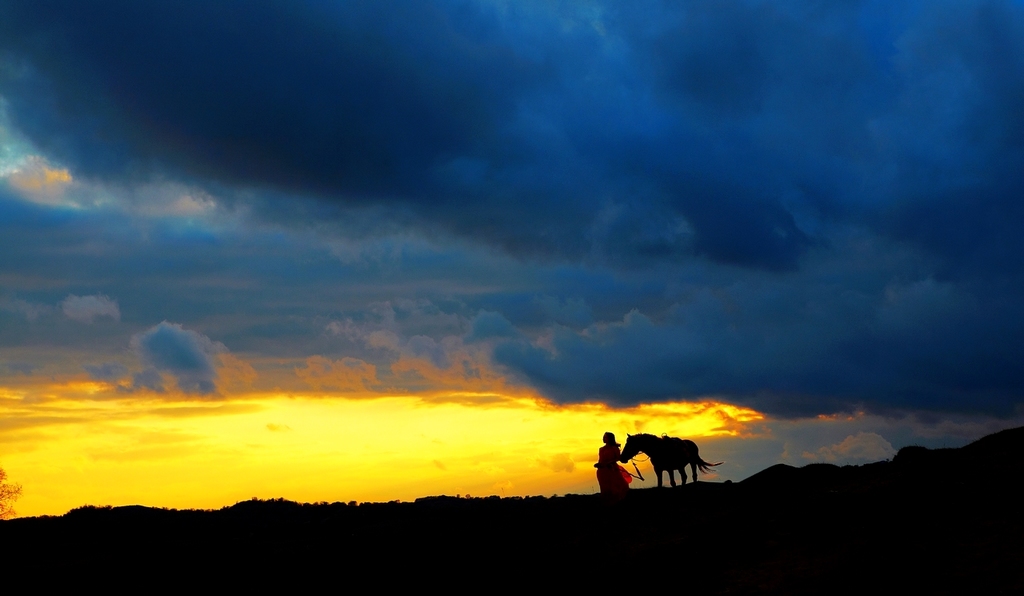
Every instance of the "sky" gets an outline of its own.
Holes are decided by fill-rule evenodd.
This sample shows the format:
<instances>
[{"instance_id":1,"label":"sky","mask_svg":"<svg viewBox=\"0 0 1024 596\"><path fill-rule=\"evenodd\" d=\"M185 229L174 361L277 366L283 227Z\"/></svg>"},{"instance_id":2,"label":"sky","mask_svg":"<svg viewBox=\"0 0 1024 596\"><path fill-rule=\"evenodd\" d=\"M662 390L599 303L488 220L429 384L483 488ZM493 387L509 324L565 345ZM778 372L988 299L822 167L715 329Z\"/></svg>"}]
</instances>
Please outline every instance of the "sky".
<instances>
[{"instance_id":1,"label":"sky","mask_svg":"<svg viewBox=\"0 0 1024 596\"><path fill-rule=\"evenodd\" d=\"M738 481L772 464L859 464L891 458L901 446L953 447L1024 422L1024 233L1024 5L1017 1L772 0L604 1L515 0L158 3L0 0L0 466L23 487L19 515L60 514L81 504L213 508L254 497L305 501L383 501L439 494L546 495L597 491L593 466L603 432L668 434L695 439L706 461L725 461L709 479Z\"/></svg>"}]
</instances>

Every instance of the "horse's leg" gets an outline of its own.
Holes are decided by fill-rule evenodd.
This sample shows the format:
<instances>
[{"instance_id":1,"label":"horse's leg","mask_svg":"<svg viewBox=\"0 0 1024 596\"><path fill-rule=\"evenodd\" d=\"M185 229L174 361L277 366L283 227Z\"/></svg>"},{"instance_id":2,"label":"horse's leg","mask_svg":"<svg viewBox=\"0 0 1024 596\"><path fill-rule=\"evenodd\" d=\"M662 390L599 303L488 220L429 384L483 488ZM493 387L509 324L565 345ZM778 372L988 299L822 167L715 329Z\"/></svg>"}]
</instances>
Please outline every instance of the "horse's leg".
<instances>
[{"instance_id":1,"label":"horse's leg","mask_svg":"<svg viewBox=\"0 0 1024 596\"><path fill-rule=\"evenodd\" d=\"M662 488L662 469L655 466L654 470L657 477L658 488Z\"/></svg>"},{"instance_id":2,"label":"horse's leg","mask_svg":"<svg viewBox=\"0 0 1024 596\"><path fill-rule=\"evenodd\" d=\"M698 473L697 464L691 461L690 466L692 471L693 479L694 483L696 483L698 479ZM685 474L685 470L683 473Z\"/></svg>"},{"instance_id":3,"label":"horse's leg","mask_svg":"<svg viewBox=\"0 0 1024 596\"><path fill-rule=\"evenodd\" d=\"M675 475L674 471L675 472L672 468L668 468L668 473L670 481L671 486L674 487L676 486Z\"/></svg>"},{"instance_id":4,"label":"horse's leg","mask_svg":"<svg viewBox=\"0 0 1024 596\"><path fill-rule=\"evenodd\" d=\"M685 467L685 463L684 465L680 467L679 472L680 472L681 484L684 485L687 483L687 476Z\"/></svg>"}]
</instances>

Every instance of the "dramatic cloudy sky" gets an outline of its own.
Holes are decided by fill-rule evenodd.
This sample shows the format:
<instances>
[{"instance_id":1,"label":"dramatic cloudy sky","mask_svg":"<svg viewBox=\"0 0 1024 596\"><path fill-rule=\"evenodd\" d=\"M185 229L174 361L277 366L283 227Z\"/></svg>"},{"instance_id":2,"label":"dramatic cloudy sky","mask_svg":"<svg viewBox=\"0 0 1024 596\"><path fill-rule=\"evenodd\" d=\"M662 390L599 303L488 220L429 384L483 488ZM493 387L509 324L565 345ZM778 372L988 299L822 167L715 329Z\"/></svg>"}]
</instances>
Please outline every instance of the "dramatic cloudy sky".
<instances>
[{"instance_id":1,"label":"dramatic cloudy sky","mask_svg":"<svg viewBox=\"0 0 1024 596\"><path fill-rule=\"evenodd\" d=\"M303 435L282 410L382 433L400 418L439 441L456 426L481 424L520 446L545 429L520 425L525 411L557 419L560 436L580 435L580 449L537 444L527 455L466 438L480 452L512 452L574 482L495 476L480 492L590 486L589 459L602 429L702 434L736 463L723 477L741 479L763 464L882 460L906 443L958 445L990 430L1019 424L1024 413L1024 319L1019 314L1024 283L1024 5L1020 1L759 0L615 1L502 0L299 2L38 2L0 2L0 399L0 464L30 492L29 463L57 466L47 482L68 481L56 447L72 433L82 441L78 472L103 459L93 439L119 431L140 451L132 469L155 469L217 440L241 453L258 440L225 438L247 415L267 437ZM345 455L310 439L302 447L332 465L347 466ZM455 489L424 477L401 495ZM713 411L716 423L686 428L686 413ZM672 422L640 421L653 408L674 408ZM454 466L423 456L440 475ZM274 449L281 462L300 453Z\"/></svg>"}]
</instances>

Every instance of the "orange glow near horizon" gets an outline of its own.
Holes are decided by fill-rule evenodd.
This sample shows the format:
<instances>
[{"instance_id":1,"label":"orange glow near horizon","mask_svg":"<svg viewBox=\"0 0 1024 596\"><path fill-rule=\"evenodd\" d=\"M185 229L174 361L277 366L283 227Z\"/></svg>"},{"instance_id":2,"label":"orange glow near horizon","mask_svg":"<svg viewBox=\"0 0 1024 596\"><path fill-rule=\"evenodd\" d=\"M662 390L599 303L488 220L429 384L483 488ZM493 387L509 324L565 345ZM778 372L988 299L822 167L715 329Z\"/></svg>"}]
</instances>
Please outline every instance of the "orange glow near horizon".
<instances>
[{"instance_id":1,"label":"orange glow near horizon","mask_svg":"<svg viewBox=\"0 0 1024 596\"><path fill-rule=\"evenodd\" d=\"M228 400L81 399L111 389L102 383L70 382L39 389L29 401L22 391L0 388L0 406L5 428L0 461L10 480L23 486L23 495L15 505L19 516L58 515L81 505L142 505L175 508L218 508L251 498L284 498L301 502L410 500L427 495L540 495L595 492L593 465L603 432L646 432L692 437L737 436L764 417L749 409L714 402L658 404L619 409L598 405L559 406L532 397L463 393L359 399L305 395L255 394Z\"/></svg>"}]
</instances>

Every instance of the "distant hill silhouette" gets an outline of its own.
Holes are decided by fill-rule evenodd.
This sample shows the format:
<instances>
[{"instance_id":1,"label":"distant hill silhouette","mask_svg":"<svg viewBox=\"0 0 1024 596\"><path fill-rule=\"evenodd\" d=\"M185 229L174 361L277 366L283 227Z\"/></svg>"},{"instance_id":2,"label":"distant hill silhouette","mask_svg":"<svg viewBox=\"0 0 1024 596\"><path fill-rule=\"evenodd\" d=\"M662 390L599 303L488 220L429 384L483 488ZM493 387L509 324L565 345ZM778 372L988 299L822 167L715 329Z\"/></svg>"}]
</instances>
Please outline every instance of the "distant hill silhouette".
<instances>
[{"instance_id":1,"label":"distant hill silhouette","mask_svg":"<svg viewBox=\"0 0 1024 596\"><path fill-rule=\"evenodd\" d=\"M230 587L317 582L352 588L357 578L381 587L398 583L477 592L517 584L534 591L540 587L632 584L637 588L667 584L700 594L798 594L890 592L941 594L1024 593L1024 524L1018 480L1024 459L1024 427L993 434L959 449L902 448L892 460L853 467L814 463L800 468L778 464L737 483L700 482L676 488L632 490L626 502L607 508L596 495L497 498L424 497L412 503L335 503L301 504L283 500L251 500L215 511L173 510L142 507L80 507L62 516L0 521L5 567L39 578L66 577L88 584L135 586L137 581L215 582Z\"/></svg>"},{"instance_id":2,"label":"distant hill silhouette","mask_svg":"<svg viewBox=\"0 0 1024 596\"><path fill-rule=\"evenodd\" d=\"M1006 430L987 436L961 448L928 449L917 445L901 448L891 462L886 461L858 466L838 466L826 463L809 464L799 468L783 464L774 465L738 483L748 489L797 491L810 490L854 491L877 490L931 490L952 484L977 483L981 478L991 488L1016 485L1019 471L1024 470L1024 427Z\"/></svg>"}]
</instances>

